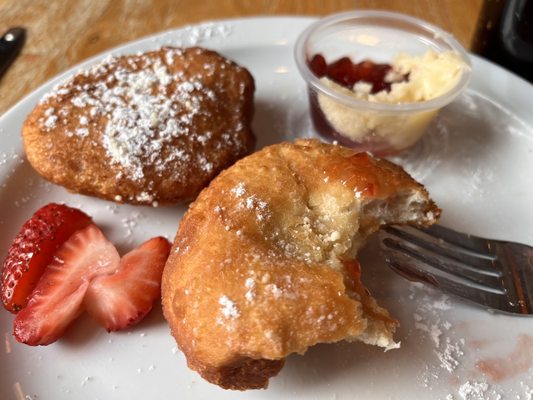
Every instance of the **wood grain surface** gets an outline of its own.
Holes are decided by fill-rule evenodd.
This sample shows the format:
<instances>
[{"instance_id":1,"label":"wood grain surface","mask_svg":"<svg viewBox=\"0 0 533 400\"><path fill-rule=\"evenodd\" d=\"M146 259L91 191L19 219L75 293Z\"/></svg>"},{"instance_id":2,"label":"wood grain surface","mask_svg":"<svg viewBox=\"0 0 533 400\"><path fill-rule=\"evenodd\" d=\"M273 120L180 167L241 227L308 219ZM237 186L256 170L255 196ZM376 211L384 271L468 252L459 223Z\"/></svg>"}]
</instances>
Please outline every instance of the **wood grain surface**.
<instances>
[{"instance_id":1,"label":"wood grain surface","mask_svg":"<svg viewBox=\"0 0 533 400\"><path fill-rule=\"evenodd\" d=\"M13 26L24 26L28 32L27 42L21 54L0 81L0 116L24 96L55 75L89 57L121 44L153 33L203 21L264 15L315 15L320 16L336 12L357 9L383 9L401 12L425 19L454 34L465 47L469 46L482 0L278 0L108 0L0 0L0 33Z\"/></svg>"}]
</instances>

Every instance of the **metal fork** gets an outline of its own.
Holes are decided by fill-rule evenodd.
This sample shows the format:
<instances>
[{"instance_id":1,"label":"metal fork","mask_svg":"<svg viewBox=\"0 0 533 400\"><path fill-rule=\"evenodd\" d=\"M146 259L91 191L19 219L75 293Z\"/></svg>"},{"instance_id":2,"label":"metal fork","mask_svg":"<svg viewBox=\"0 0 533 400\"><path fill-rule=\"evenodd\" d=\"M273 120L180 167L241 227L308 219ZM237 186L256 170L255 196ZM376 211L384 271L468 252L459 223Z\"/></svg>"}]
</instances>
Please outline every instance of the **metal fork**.
<instances>
[{"instance_id":1,"label":"metal fork","mask_svg":"<svg viewBox=\"0 0 533 400\"><path fill-rule=\"evenodd\" d=\"M427 229L419 229L408 226L393 226L384 227L381 231L380 245L389 266L395 271L408 279L430 284L445 292L476 303L488 309L512 314L533 315L533 247L517 243L487 239L461 233L436 225Z\"/></svg>"}]
</instances>

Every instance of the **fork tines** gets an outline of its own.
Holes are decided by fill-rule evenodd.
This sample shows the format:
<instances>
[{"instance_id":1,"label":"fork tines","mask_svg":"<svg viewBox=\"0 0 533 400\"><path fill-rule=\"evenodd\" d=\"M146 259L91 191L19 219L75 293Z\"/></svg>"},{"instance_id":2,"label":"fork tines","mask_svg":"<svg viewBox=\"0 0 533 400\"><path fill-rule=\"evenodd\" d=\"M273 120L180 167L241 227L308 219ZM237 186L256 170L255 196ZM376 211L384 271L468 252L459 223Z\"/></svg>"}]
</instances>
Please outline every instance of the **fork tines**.
<instances>
[{"instance_id":1,"label":"fork tines","mask_svg":"<svg viewBox=\"0 0 533 400\"><path fill-rule=\"evenodd\" d=\"M424 230L406 226L389 226L382 229L381 236L381 247L391 268L408 279L430 284L444 291L492 309L512 313L531 314L533 301L533 267L527 254L521 256L520 251L526 248L532 251L529 247L513 243L484 239L460 233L437 225ZM525 261L529 261L529 271L517 265Z\"/></svg>"}]
</instances>

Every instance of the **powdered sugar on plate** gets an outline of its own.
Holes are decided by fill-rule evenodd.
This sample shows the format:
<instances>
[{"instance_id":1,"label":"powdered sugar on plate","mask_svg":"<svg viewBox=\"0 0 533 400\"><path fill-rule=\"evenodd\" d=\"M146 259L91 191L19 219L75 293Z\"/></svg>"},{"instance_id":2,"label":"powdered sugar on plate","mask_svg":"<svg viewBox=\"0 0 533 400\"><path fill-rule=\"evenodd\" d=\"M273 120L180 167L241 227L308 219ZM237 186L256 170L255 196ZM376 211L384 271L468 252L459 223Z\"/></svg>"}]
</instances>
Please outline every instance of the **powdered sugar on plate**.
<instances>
[{"instance_id":1,"label":"powdered sugar on plate","mask_svg":"<svg viewBox=\"0 0 533 400\"><path fill-rule=\"evenodd\" d=\"M415 306L412 323L413 329L411 334L417 337L417 341L429 345L433 356L425 359L422 367L418 373L417 380L419 384L430 392L436 387L442 386L443 381L448 382L450 392L441 400L498 400L507 398L511 395L517 399L533 399L533 391L529 385L533 385L533 367L526 373L520 382L520 388L509 389L505 382L497 382L489 375L482 372L477 366L480 355L478 341L471 331L463 326L464 324L456 319L454 311L458 305L456 300L448 296L419 283L411 283L410 287L409 300L413 301ZM520 335L517 340L517 347L523 342ZM510 336L507 341L513 343L516 339Z\"/></svg>"},{"instance_id":2,"label":"powdered sugar on plate","mask_svg":"<svg viewBox=\"0 0 533 400\"><path fill-rule=\"evenodd\" d=\"M460 365L461 359L465 353L465 338L456 338L453 332L453 324L446 319L446 311L451 310L450 299L447 295L434 293L421 284L412 284L411 287L410 299L414 300L416 305L416 309L413 315L414 328L418 331L417 334L430 340L435 358L433 363L426 364L424 370L420 373L419 378L420 382L426 387L430 387L434 379L438 379L443 371L452 375Z\"/></svg>"},{"instance_id":3,"label":"powdered sugar on plate","mask_svg":"<svg viewBox=\"0 0 533 400\"><path fill-rule=\"evenodd\" d=\"M158 45L162 45L183 46L182 47L199 45L207 41L221 41L229 37L233 32L233 24L226 22L221 23L213 22L208 22L201 24L184 27L177 36L175 31L171 31L160 34L153 38L152 41Z\"/></svg>"}]
</instances>

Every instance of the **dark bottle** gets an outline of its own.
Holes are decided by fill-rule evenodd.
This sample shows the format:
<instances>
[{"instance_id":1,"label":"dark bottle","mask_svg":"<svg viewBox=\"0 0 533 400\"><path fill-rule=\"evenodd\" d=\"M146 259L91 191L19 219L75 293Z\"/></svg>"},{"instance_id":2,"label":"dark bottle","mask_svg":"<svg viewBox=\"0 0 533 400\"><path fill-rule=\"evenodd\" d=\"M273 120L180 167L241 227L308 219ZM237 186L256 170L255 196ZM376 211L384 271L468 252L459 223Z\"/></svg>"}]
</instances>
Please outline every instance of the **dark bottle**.
<instances>
[{"instance_id":1,"label":"dark bottle","mask_svg":"<svg viewBox=\"0 0 533 400\"><path fill-rule=\"evenodd\" d=\"M518 74L533 83L533 0L485 0L477 23L476 30L471 47L472 51Z\"/></svg>"}]
</instances>

